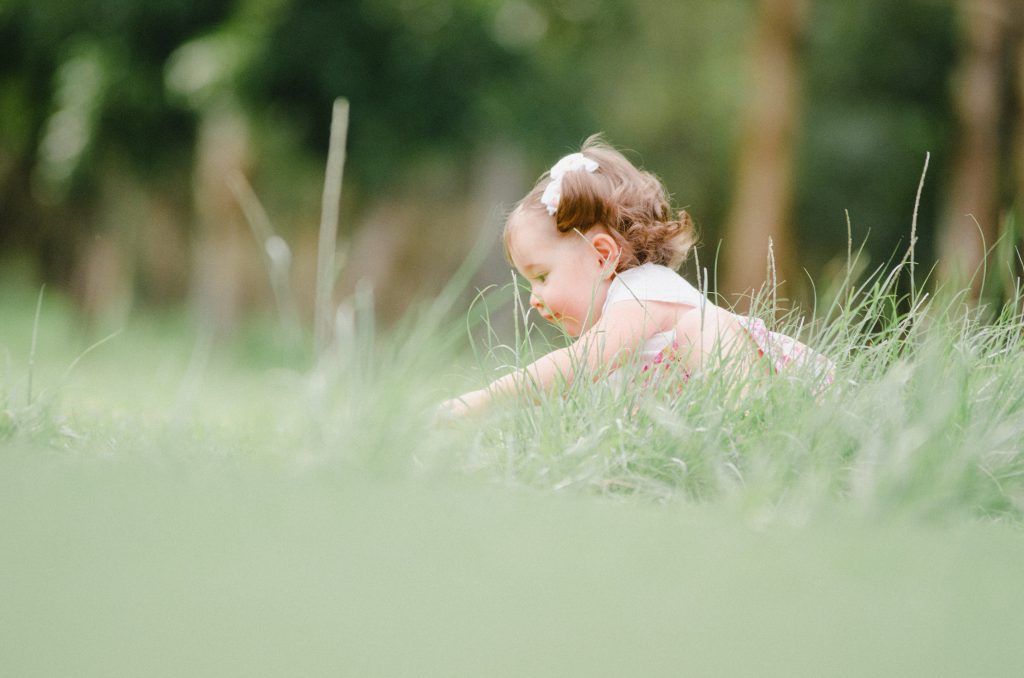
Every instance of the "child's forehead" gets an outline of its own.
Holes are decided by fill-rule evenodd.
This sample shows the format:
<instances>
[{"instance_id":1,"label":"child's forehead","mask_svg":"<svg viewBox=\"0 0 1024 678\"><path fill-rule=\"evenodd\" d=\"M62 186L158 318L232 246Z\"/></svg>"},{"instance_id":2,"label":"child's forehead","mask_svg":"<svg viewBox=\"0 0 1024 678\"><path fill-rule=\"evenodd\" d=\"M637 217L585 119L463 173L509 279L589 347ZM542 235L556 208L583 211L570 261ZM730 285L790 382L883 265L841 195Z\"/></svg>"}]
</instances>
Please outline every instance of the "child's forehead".
<instances>
[{"instance_id":1,"label":"child's forehead","mask_svg":"<svg viewBox=\"0 0 1024 678\"><path fill-rule=\"evenodd\" d=\"M520 209L511 216L509 223L509 237L510 249L536 249L551 245L557 241L558 232L551 218L531 210L524 210Z\"/></svg>"},{"instance_id":2,"label":"child's forehead","mask_svg":"<svg viewBox=\"0 0 1024 678\"><path fill-rule=\"evenodd\" d=\"M511 221L507 241L507 250L512 261L518 268L527 268L558 245L557 232L552 224L545 224L539 219L522 219Z\"/></svg>"}]
</instances>

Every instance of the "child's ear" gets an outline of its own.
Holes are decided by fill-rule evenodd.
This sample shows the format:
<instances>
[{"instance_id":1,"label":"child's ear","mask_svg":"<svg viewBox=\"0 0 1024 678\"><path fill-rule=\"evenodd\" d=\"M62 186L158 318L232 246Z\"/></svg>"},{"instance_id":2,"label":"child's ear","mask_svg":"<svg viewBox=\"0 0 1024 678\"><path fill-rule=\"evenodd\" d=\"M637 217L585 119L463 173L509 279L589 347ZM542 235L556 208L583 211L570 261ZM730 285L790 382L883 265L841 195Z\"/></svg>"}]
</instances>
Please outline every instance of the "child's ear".
<instances>
[{"instance_id":1,"label":"child's ear","mask_svg":"<svg viewBox=\"0 0 1024 678\"><path fill-rule=\"evenodd\" d=\"M617 242L610 235L603 233L598 233L593 238L591 242L603 271L602 272L605 278L611 277L614 273L617 266L620 254L620 248Z\"/></svg>"}]
</instances>

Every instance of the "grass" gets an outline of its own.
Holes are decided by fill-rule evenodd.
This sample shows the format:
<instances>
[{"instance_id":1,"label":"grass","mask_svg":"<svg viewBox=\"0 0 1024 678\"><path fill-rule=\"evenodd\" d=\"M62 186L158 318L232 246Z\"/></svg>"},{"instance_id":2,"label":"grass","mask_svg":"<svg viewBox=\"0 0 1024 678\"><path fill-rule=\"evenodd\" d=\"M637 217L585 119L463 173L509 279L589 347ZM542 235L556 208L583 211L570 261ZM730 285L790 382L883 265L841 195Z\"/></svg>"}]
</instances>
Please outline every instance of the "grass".
<instances>
[{"instance_id":1,"label":"grass","mask_svg":"<svg viewBox=\"0 0 1024 678\"><path fill-rule=\"evenodd\" d=\"M1017 675L1023 658L1024 594L1019 565L1024 561L1024 328L1019 291L996 311L964 306L956 296L899 295L904 266L864 273L852 262L847 278L821 294L832 302L801 330L792 316L778 322L837 360L837 383L821 392L810 373L693 378L681 391L671 380L638 389L582 379L536 406L513 399L483 419L449 426L434 421L433 404L543 350L544 341L522 323L510 347L485 339L475 361L459 363L464 326L450 321L454 294L418 311L391 332L376 331L367 294L354 298L338 327L338 345L314 366L257 328L224 343L202 340L182 316L136 316L124 331L84 356L96 338L82 338L72 310L48 292L36 319L36 290L5 281L0 305L0 667L5 675L781 675Z\"/></svg>"},{"instance_id":2,"label":"grass","mask_svg":"<svg viewBox=\"0 0 1024 678\"><path fill-rule=\"evenodd\" d=\"M540 395L542 407L503 408L474 444L474 459L485 473L547 489L579 488L591 493L625 495L647 499L736 505L763 516L797 521L834 507L868 516L907 515L936 520L981 519L1020 524L1024 507L1024 304L1019 288L996 309L965 304L961 295L899 294L900 279L907 262L892 269L880 268L854 283L854 267L828 296L836 300L806 327L792 314L777 323L782 332L800 337L836 360L836 383L823 390L813 370L792 370L783 375L710 373L689 381L683 388L671 380L638 390L636 373L617 389L599 377L578 380L562 394ZM521 365L533 351L527 338L518 350L508 350ZM754 310L769 319L776 314L759 298Z\"/></svg>"}]
</instances>

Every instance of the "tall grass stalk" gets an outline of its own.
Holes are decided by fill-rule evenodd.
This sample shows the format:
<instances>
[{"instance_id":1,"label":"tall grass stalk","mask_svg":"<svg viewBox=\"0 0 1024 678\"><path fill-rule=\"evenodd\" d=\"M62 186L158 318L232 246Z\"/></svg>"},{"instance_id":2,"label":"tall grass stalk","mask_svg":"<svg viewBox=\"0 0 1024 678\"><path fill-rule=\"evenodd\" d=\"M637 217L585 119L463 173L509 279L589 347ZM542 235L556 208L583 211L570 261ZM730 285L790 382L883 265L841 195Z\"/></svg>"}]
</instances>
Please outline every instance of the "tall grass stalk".
<instances>
[{"instance_id":1,"label":"tall grass stalk","mask_svg":"<svg viewBox=\"0 0 1024 678\"><path fill-rule=\"evenodd\" d=\"M349 116L349 103L347 99L337 98L333 107L329 149L325 174L319 242L316 284L314 333L316 353L320 354L329 343L333 311L335 307L333 293L337 272L336 245Z\"/></svg>"},{"instance_id":2,"label":"tall grass stalk","mask_svg":"<svg viewBox=\"0 0 1024 678\"><path fill-rule=\"evenodd\" d=\"M44 284L39 291L33 321L31 345L28 360L27 385L26 392L26 402L27 406L33 405L33 378L34 374L39 322L45 286Z\"/></svg>"},{"instance_id":3,"label":"tall grass stalk","mask_svg":"<svg viewBox=\"0 0 1024 678\"><path fill-rule=\"evenodd\" d=\"M229 186L243 212L261 252L277 307L281 326L286 343L291 346L296 346L303 335L298 303L292 290L290 281L292 260L291 251L284 239L275 232L271 220L252 187L242 173L238 172L228 178Z\"/></svg>"}]
</instances>

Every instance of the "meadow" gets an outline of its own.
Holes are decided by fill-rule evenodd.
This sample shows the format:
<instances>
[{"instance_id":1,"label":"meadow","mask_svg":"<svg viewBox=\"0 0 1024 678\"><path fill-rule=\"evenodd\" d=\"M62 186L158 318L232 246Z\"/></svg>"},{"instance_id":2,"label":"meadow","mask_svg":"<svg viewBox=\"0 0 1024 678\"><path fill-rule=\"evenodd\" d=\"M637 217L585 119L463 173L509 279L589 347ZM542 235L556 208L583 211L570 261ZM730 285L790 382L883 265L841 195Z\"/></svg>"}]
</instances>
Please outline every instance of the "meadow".
<instances>
[{"instance_id":1,"label":"meadow","mask_svg":"<svg viewBox=\"0 0 1024 678\"><path fill-rule=\"evenodd\" d=\"M783 315L772 323L820 348L838 363L835 382L823 390L815 373L715 375L635 389L635 382L579 379L558 395L525 394L477 420L450 422L437 418L436 403L526 360L546 345L517 307L477 303L467 318L458 296L462 282L388 331L374 327L369 297L350 299L337 322L335 343L318 360L286 341L272 322L254 322L228 340L199 334L185 311L138 313L123 327L86 332L65 299L12 278L0 285L0 663L3 675L695 676L1019 676L1024 653L1024 324L1019 286L1004 280L1001 305L968 306L961 295L904 291L907 262L868 271L853 258L810 316ZM500 343L488 330L491 313L516 316L515 340Z\"/></svg>"}]
</instances>

